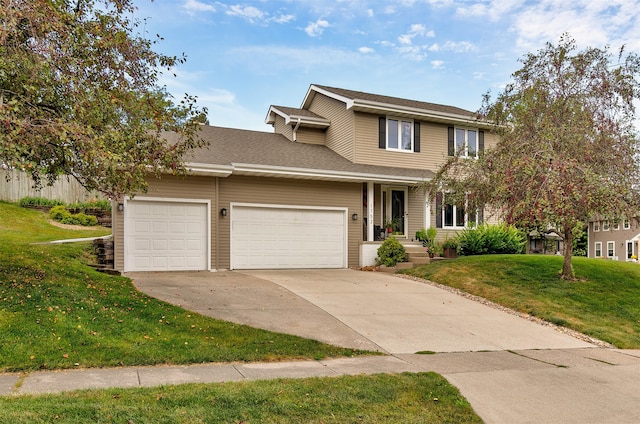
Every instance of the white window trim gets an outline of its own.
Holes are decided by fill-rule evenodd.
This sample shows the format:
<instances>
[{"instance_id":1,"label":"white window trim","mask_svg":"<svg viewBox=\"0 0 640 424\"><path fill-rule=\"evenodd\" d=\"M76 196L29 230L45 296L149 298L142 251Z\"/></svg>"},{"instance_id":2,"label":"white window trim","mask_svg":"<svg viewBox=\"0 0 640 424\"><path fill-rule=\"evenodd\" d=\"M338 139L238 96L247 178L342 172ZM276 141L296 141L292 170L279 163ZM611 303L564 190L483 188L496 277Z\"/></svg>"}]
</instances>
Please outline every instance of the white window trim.
<instances>
[{"instance_id":1,"label":"white window trim","mask_svg":"<svg viewBox=\"0 0 640 424\"><path fill-rule=\"evenodd\" d=\"M613 258L616 256L615 253L615 242L613 241L607 241L607 257L609 258ZM610 256L609 251L610 251L609 246L611 245L612 247L612 253Z\"/></svg>"},{"instance_id":2,"label":"white window trim","mask_svg":"<svg viewBox=\"0 0 640 424\"><path fill-rule=\"evenodd\" d=\"M594 221L593 224L593 232L599 232L600 230L600 222L598 221Z\"/></svg>"},{"instance_id":3,"label":"white window trim","mask_svg":"<svg viewBox=\"0 0 640 424\"><path fill-rule=\"evenodd\" d=\"M385 147L389 151L408 153L414 153L414 120L410 119L392 116L387 116L386 119ZM398 126L398 147L396 148L389 147L389 120L397 121L399 125ZM402 143L401 128L401 122L406 122L410 123L410 143L411 141L410 149L404 149L401 147Z\"/></svg>"},{"instance_id":4,"label":"white window trim","mask_svg":"<svg viewBox=\"0 0 640 424\"><path fill-rule=\"evenodd\" d=\"M599 258L603 257L602 254L603 253L602 248L602 242L595 242L594 251L594 256L595 258ZM600 251L600 255L598 255L598 250Z\"/></svg>"},{"instance_id":5,"label":"white window trim","mask_svg":"<svg viewBox=\"0 0 640 424\"><path fill-rule=\"evenodd\" d=\"M473 158L477 159L479 156L479 144L480 132L479 128L467 127L454 127L454 146L456 151L458 151L458 130L463 130L465 134L465 138L463 147L463 151L461 156L469 158ZM468 131L475 131L476 135L476 152L474 156L469 156L468 147Z\"/></svg>"},{"instance_id":6,"label":"white window trim","mask_svg":"<svg viewBox=\"0 0 640 424\"><path fill-rule=\"evenodd\" d=\"M613 229L614 230L618 230L620 229L620 225L619 221L614 221L613 226L612 225Z\"/></svg>"},{"instance_id":7,"label":"white window trim","mask_svg":"<svg viewBox=\"0 0 640 424\"><path fill-rule=\"evenodd\" d=\"M623 228L626 230L630 229L630 221L629 219L625 219L623 224Z\"/></svg>"},{"instance_id":8,"label":"white window trim","mask_svg":"<svg viewBox=\"0 0 640 424\"><path fill-rule=\"evenodd\" d=\"M462 226L458 225L448 226L446 225L445 214L447 204L445 199L446 199L447 192L442 192L442 208L441 215L442 225L442 229L453 229L460 230L466 228L469 222L469 217L468 208L465 204L464 211L465 209L464 218L464 222ZM454 224L459 224L456 222L457 212L457 206L452 204L453 208L453 214ZM478 225L479 209L474 212L476 212L476 220L475 224Z\"/></svg>"},{"instance_id":9,"label":"white window trim","mask_svg":"<svg viewBox=\"0 0 640 424\"><path fill-rule=\"evenodd\" d=\"M604 220L602 226L602 231L609 231L610 229L610 224L608 220Z\"/></svg>"}]
</instances>

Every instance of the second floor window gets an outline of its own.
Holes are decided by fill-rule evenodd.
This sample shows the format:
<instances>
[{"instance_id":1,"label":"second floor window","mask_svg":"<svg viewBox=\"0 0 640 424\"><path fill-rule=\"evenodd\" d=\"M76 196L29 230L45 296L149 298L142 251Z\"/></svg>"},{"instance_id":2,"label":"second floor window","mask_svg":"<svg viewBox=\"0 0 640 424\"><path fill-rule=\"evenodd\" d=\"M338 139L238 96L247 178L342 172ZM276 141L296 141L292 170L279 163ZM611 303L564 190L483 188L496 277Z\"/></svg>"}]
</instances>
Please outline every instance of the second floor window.
<instances>
[{"instance_id":1,"label":"second floor window","mask_svg":"<svg viewBox=\"0 0 640 424\"><path fill-rule=\"evenodd\" d=\"M381 117L379 119L379 148L393 151L408 152L420 152L420 123L412 120L393 117Z\"/></svg>"},{"instance_id":2,"label":"second floor window","mask_svg":"<svg viewBox=\"0 0 640 424\"><path fill-rule=\"evenodd\" d=\"M387 149L394 150L409 151L413 151L413 121L402 120L390 118L387 121Z\"/></svg>"},{"instance_id":3,"label":"second floor window","mask_svg":"<svg viewBox=\"0 0 640 424\"><path fill-rule=\"evenodd\" d=\"M448 155L453 156L459 152L462 157L467 157L476 158L481 154L484 149L484 132L475 128L449 127L448 130Z\"/></svg>"}]
</instances>

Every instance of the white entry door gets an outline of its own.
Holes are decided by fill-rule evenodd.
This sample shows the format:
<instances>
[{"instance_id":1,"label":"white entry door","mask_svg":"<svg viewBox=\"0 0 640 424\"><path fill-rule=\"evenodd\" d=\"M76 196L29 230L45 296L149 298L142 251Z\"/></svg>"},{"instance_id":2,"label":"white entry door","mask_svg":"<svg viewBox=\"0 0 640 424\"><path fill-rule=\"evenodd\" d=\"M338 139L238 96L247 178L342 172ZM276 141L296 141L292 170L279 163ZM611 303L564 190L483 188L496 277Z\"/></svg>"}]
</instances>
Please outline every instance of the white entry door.
<instances>
[{"instance_id":1,"label":"white entry door","mask_svg":"<svg viewBox=\"0 0 640 424\"><path fill-rule=\"evenodd\" d=\"M345 268L347 264L347 232L346 209L324 209L289 206L233 205L230 212L231 226L231 269L278 269L301 268Z\"/></svg>"},{"instance_id":2,"label":"white entry door","mask_svg":"<svg viewBox=\"0 0 640 424\"><path fill-rule=\"evenodd\" d=\"M190 270L207 270L209 266L209 206L208 202L170 201L134 199L126 202L124 234L125 246L125 271L167 271Z\"/></svg>"}]
</instances>

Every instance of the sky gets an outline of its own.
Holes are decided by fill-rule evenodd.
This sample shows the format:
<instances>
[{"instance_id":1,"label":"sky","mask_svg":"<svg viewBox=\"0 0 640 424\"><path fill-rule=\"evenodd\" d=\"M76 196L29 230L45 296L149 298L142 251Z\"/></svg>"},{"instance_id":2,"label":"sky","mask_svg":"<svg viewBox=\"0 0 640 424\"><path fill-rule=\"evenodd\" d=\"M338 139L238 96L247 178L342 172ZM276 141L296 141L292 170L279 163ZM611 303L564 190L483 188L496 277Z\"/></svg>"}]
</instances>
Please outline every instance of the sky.
<instances>
[{"instance_id":1,"label":"sky","mask_svg":"<svg viewBox=\"0 0 640 424\"><path fill-rule=\"evenodd\" d=\"M609 46L615 54L623 44L626 52L640 52L640 0L556 0L534 1L510 0L386 0L259 0L251 1L175 0L136 0L136 18L143 20L140 29L146 38L164 37L153 49L168 55L186 55L187 60L171 72L163 74L159 82L178 100L186 93L198 97L198 105L207 107L210 125L271 132L273 127L264 123L270 105L300 107L311 83L454 106L475 111L481 106L482 96L489 91L495 99L521 65L520 60L529 52L535 53L547 43L557 44L563 32L575 39L579 48Z\"/></svg>"}]
</instances>

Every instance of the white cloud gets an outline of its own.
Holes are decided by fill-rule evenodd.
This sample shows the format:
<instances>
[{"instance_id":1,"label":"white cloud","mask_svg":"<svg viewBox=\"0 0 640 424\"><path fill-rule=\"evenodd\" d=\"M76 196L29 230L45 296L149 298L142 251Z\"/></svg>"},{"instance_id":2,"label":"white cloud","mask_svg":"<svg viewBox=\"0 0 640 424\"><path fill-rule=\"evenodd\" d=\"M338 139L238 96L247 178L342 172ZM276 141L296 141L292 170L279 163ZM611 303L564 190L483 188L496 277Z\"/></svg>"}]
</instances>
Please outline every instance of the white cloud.
<instances>
[{"instance_id":1,"label":"white cloud","mask_svg":"<svg viewBox=\"0 0 640 424\"><path fill-rule=\"evenodd\" d=\"M271 18L270 18L266 21L270 22L274 22L280 24L284 24L292 21L295 20L295 16L290 14L286 14L288 15L281 15Z\"/></svg>"},{"instance_id":2,"label":"white cloud","mask_svg":"<svg viewBox=\"0 0 640 424\"><path fill-rule=\"evenodd\" d=\"M431 64L433 69L444 69L444 64L445 62L441 60L434 60L430 62Z\"/></svg>"},{"instance_id":3,"label":"white cloud","mask_svg":"<svg viewBox=\"0 0 640 424\"><path fill-rule=\"evenodd\" d=\"M447 41L441 48L442 50L451 51L458 53L470 52L474 52L478 50L477 46L472 43L467 41L455 42L451 41Z\"/></svg>"},{"instance_id":4,"label":"white cloud","mask_svg":"<svg viewBox=\"0 0 640 424\"><path fill-rule=\"evenodd\" d=\"M323 19L319 19L315 22L312 22L304 29L307 34L312 37L316 37L322 35L325 29L329 27L329 22Z\"/></svg>"},{"instance_id":5,"label":"white cloud","mask_svg":"<svg viewBox=\"0 0 640 424\"><path fill-rule=\"evenodd\" d=\"M201 2L197 0L186 0L182 6L186 11L189 15L195 15L200 13L209 12L215 12L216 10L214 6L206 3Z\"/></svg>"},{"instance_id":6,"label":"white cloud","mask_svg":"<svg viewBox=\"0 0 640 424\"><path fill-rule=\"evenodd\" d=\"M433 30L427 31L426 27L422 24L412 24L409 29L409 32L398 37L399 44L407 45L411 45L415 37L422 36L431 37L429 38L435 37L435 33Z\"/></svg>"},{"instance_id":7,"label":"white cloud","mask_svg":"<svg viewBox=\"0 0 640 424\"><path fill-rule=\"evenodd\" d=\"M373 9L367 9L367 16L369 17L373 17L374 15Z\"/></svg>"},{"instance_id":8,"label":"white cloud","mask_svg":"<svg viewBox=\"0 0 640 424\"><path fill-rule=\"evenodd\" d=\"M357 50L361 53L366 54L374 53L376 51L372 48L368 47L361 47Z\"/></svg>"},{"instance_id":9,"label":"white cloud","mask_svg":"<svg viewBox=\"0 0 640 424\"><path fill-rule=\"evenodd\" d=\"M232 16L238 16L242 17L246 19L250 22L260 21L264 18L265 14L261 11L253 6L232 5L226 13Z\"/></svg>"}]
</instances>

